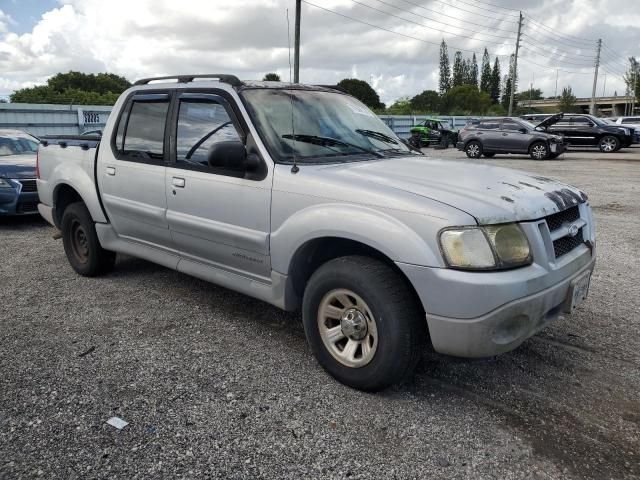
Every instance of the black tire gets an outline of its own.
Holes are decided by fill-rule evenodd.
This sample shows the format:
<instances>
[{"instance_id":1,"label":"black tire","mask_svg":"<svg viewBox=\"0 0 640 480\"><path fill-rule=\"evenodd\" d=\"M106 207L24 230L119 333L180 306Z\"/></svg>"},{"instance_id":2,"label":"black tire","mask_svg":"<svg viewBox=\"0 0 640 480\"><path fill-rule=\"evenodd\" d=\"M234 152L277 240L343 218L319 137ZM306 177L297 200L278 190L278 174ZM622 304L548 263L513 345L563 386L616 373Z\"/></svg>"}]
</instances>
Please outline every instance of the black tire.
<instances>
[{"instance_id":1,"label":"black tire","mask_svg":"<svg viewBox=\"0 0 640 480\"><path fill-rule=\"evenodd\" d=\"M484 152L483 155L484 157L488 158L492 158L496 155L495 154L494 152Z\"/></svg>"},{"instance_id":2,"label":"black tire","mask_svg":"<svg viewBox=\"0 0 640 480\"><path fill-rule=\"evenodd\" d=\"M480 158L483 152L482 144L478 141L473 140L467 143L465 147L465 152L468 158L472 158L475 159Z\"/></svg>"},{"instance_id":3,"label":"black tire","mask_svg":"<svg viewBox=\"0 0 640 480\"><path fill-rule=\"evenodd\" d=\"M620 144L620 140L616 137L612 135L605 135L599 139L598 144L600 151L604 153L612 153L617 151L621 148Z\"/></svg>"},{"instance_id":4,"label":"black tire","mask_svg":"<svg viewBox=\"0 0 640 480\"><path fill-rule=\"evenodd\" d=\"M411 145L415 148L420 149L421 147L421 143L420 136L416 135L412 135L409 139L408 141L410 145Z\"/></svg>"},{"instance_id":5,"label":"black tire","mask_svg":"<svg viewBox=\"0 0 640 480\"><path fill-rule=\"evenodd\" d=\"M560 154L560 153L555 152L557 153L550 153L548 157L548 159L553 160L558 158Z\"/></svg>"},{"instance_id":6,"label":"black tire","mask_svg":"<svg viewBox=\"0 0 640 480\"><path fill-rule=\"evenodd\" d=\"M420 357L426 333L426 323L421 307L403 277L386 264L368 257L348 256L328 261L315 271L305 289L302 309L305 334L314 356L326 371L340 382L353 388L366 391L378 391L405 380L411 375ZM367 305L376 326L377 346L370 362L360 367L348 366L337 360L325 344L320 332L319 310L323 299L339 289L345 289L359 296ZM335 320L343 331L343 320Z\"/></svg>"},{"instance_id":7,"label":"black tire","mask_svg":"<svg viewBox=\"0 0 640 480\"><path fill-rule=\"evenodd\" d=\"M61 226L64 249L69 262L74 270L80 275L91 277L104 274L112 270L115 263L116 253L103 249L100 244L95 230L95 226L90 214L83 202L69 204L63 212Z\"/></svg>"},{"instance_id":8,"label":"black tire","mask_svg":"<svg viewBox=\"0 0 640 480\"><path fill-rule=\"evenodd\" d=\"M545 160L549 158L550 151L548 145L544 142L539 141L532 143L529 149L529 153L532 159L537 160Z\"/></svg>"}]
</instances>

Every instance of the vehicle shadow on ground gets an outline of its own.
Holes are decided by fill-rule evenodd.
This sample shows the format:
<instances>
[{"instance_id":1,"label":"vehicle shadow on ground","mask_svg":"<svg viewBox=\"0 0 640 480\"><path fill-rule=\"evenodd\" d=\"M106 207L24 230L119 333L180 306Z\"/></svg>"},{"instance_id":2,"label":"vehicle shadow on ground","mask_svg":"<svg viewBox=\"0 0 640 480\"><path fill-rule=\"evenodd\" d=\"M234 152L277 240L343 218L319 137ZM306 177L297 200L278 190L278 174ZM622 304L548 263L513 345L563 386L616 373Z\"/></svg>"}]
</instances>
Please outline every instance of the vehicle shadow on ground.
<instances>
[{"instance_id":1,"label":"vehicle shadow on ground","mask_svg":"<svg viewBox=\"0 0 640 480\"><path fill-rule=\"evenodd\" d=\"M38 213L33 215L7 216L0 216L0 230L16 229L23 230L28 228L41 227L51 227Z\"/></svg>"}]
</instances>

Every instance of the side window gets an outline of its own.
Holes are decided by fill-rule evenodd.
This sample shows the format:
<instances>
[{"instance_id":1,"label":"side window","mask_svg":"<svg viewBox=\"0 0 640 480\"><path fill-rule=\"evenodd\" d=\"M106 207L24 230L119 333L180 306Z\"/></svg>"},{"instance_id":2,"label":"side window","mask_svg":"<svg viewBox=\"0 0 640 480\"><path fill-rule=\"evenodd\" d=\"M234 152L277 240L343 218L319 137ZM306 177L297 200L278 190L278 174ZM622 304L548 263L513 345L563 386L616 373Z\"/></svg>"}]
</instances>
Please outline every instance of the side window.
<instances>
[{"instance_id":1,"label":"side window","mask_svg":"<svg viewBox=\"0 0 640 480\"><path fill-rule=\"evenodd\" d=\"M620 123L627 124L640 123L640 117L636 117L632 118L628 118L622 119L622 122Z\"/></svg>"},{"instance_id":2,"label":"side window","mask_svg":"<svg viewBox=\"0 0 640 480\"><path fill-rule=\"evenodd\" d=\"M592 122L586 117L571 117L571 120L572 124L579 126L586 126Z\"/></svg>"},{"instance_id":3,"label":"side window","mask_svg":"<svg viewBox=\"0 0 640 480\"><path fill-rule=\"evenodd\" d=\"M502 129L504 130L517 131L525 127L523 127L523 126L518 123L511 120L504 120L502 124Z\"/></svg>"},{"instance_id":4,"label":"side window","mask_svg":"<svg viewBox=\"0 0 640 480\"><path fill-rule=\"evenodd\" d=\"M499 129L500 124L499 120L484 120L479 123L478 126L479 129Z\"/></svg>"},{"instance_id":5,"label":"side window","mask_svg":"<svg viewBox=\"0 0 640 480\"><path fill-rule=\"evenodd\" d=\"M119 120L116 137L116 149L120 155L145 159L163 159L164 154L165 125L169 104L168 100L156 101L137 101L134 97L126 106Z\"/></svg>"},{"instance_id":6,"label":"side window","mask_svg":"<svg viewBox=\"0 0 640 480\"><path fill-rule=\"evenodd\" d=\"M178 115L176 146L177 144L176 165L179 168L189 165L205 170L230 169L228 170L242 169L241 165L236 166L232 165L220 164L210 157L209 153L212 146L220 142L233 141L240 141L241 137L223 104L213 101L197 99L180 100Z\"/></svg>"}]
</instances>

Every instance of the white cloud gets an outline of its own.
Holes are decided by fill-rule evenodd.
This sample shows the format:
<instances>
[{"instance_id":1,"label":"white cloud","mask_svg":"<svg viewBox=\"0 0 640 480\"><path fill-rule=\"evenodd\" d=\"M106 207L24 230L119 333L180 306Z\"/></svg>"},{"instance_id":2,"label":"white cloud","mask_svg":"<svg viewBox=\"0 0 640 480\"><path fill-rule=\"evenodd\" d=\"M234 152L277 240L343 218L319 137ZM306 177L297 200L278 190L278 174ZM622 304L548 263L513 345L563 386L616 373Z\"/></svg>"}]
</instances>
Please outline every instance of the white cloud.
<instances>
[{"instance_id":1,"label":"white cloud","mask_svg":"<svg viewBox=\"0 0 640 480\"><path fill-rule=\"evenodd\" d=\"M266 72L277 71L283 79L289 79L286 8L289 12L293 39L294 1L289 0L152 0L60 0L60 6L44 13L30 32L19 35L12 33L12 20L0 10L0 95L18 88L43 82L55 73L72 69L87 72L109 71L133 79L149 75L195 72L232 72L243 78L261 78ZM438 89L438 47L371 27L303 4L301 74L302 81L327 84L352 76L371 81L386 103L404 95L413 95L427 88ZM580 66L558 61L560 50L571 49L564 44L551 42L553 35L529 21L529 13L538 21L557 28L559 33L594 39L601 35L608 47L604 69L608 72L607 93L625 90L618 74L624 70L623 57L637 50L640 42L640 15L632 13L611 17L604 12L630 12L628 0L503 0L492 0L502 5L526 9L524 46L519 68L521 87L527 88L533 76L535 86L551 96L555 89L555 69L580 70ZM479 61L486 42L454 37L454 33L501 41L485 34L476 35L468 29L480 30L492 35L510 35L498 29L513 29L511 11L497 9L485 10L452 0L446 9L442 1L358 0L379 9L400 16L403 20L368 9L349 0L311 0L319 5L368 23L438 44L444 36L452 58L456 47L475 50ZM590 95L592 77L586 67L584 75L560 71L558 88L570 84L578 95ZM513 49L513 41L505 41L503 45L486 45L492 53L509 54ZM464 29L456 29L436 23L430 17ZM448 15L439 17L425 7ZM580 64L587 57L577 57ZM573 53L591 54L588 50Z\"/></svg>"}]
</instances>

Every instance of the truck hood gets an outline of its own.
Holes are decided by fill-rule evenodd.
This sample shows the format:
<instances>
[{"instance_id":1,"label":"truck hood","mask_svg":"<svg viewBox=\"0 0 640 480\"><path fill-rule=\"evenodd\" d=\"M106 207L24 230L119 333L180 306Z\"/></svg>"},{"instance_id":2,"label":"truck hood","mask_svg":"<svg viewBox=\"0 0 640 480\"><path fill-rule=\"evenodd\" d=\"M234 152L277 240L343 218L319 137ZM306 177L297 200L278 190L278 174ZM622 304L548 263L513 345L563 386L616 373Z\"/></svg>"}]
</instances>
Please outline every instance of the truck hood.
<instances>
[{"instance_id":1,"label":"truck hood","mask_svg":"<svg viewBox=\"0 0 640 480\"><path fill-rule=\"evenodd\" d=\"M0 156L0 177L4 178L21 179L28 178L32 179L36 177L36 154L25 154L23 155L16 155Z\"/></svg>"},{"instance_id":2,"label":"truck hood","mask_svg":"<svg viewBox=\"0 0 640 480\"><path fill-rule=\"evenodd\" d=\"M479 224L491 224L538 219L586 201L586 195L575 187L544 177L530 173L494 166L455 161L432 160L416 156L326 166L323 170L326 175L339 177L348 183L365 182L414 194L443 203L463 211L474 217Z\"/></svg>"}]
</instances>

